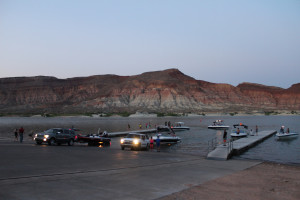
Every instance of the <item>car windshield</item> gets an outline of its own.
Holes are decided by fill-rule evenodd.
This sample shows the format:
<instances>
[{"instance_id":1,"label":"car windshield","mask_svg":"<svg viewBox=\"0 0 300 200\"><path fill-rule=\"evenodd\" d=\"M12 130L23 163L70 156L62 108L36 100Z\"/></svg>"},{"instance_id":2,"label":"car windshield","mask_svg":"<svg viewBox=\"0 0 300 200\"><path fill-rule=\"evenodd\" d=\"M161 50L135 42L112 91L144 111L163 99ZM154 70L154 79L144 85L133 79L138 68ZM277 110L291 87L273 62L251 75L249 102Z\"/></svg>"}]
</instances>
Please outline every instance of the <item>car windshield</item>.
<instances>
[{"instance_id":1,"label":"car windshield","mask_svg":"<svg viewBox=\"0 0 300 200\"><path fill-rule=\"evenodd\" d=\"M48 134L60 132L62 130L58 129L50 129L48 130L47 130L44 132Z\"/></svg>"},{"instance_id":2,"label":"car windshield","mask_svg":"<svg viewBox=\"0 0 300 200\"><path fill-rule=\"evenodd\" d=\"M140 136L138 135L133 134L129 134L125 137L128 138L140 138Z\"/></svg>"}]
</instances>

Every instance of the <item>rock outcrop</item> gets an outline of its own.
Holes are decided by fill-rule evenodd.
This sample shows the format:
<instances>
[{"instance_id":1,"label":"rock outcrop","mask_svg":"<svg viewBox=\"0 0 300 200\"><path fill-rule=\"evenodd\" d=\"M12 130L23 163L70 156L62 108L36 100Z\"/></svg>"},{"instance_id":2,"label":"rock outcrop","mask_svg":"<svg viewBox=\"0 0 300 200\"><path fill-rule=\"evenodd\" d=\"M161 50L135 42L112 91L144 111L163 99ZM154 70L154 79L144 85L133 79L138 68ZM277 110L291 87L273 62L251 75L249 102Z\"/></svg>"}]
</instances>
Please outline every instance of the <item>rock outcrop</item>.
<instances>
[{"instance_id":1,"label":"rock outcrop","mask_svg":"<svg viewBox=\"0 0 300 200\"><path fill-rule=\"evenodd\" d=\"M64 79L58 79L54 77L46 77L42 76L34 77L26 77L4 78L0 79L0 113L43 113L47 112L52 113L81 113L90 112L95 113L110 112L128 112L133 113L137 111L142 112L194 113L211 112L233 112L272 111L279 110L300 111L300 84L296 84L287 89L256 84L248 83L243 83L235 87L228 84L217 84L199 80L193 78L185 75L177 69L170 69L165 71L149 72L134 76L101 75L95 76Z\"/></svg>"}]
</instances>

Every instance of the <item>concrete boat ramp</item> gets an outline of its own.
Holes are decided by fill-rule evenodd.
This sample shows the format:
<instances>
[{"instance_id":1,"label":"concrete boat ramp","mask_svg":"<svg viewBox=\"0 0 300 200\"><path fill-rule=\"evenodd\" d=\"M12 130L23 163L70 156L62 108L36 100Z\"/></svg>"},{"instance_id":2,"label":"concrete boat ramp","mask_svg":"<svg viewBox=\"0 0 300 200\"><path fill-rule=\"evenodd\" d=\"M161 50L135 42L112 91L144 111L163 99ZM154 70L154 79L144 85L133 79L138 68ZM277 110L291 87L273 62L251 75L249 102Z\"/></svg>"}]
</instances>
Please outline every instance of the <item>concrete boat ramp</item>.
<instances>
[{"instance_id":1,"label":"concrete boat ramp","mask_svg":"<svg viewBox=\"0 0 300 200\"><path fill-rule=\"evenodd\" d=\"M275 134L278 131L272 130L270 131L264 131L258 132L258 135L250 136L233 141L227 142L225 146L222 144L218 145L215 149L209 152L207 156L207 159L221 160L226 160L232 156L233 155L238 155L242 153L244 151L252 147L261 142L267 138Z\"/></svg>"}]
</instances>

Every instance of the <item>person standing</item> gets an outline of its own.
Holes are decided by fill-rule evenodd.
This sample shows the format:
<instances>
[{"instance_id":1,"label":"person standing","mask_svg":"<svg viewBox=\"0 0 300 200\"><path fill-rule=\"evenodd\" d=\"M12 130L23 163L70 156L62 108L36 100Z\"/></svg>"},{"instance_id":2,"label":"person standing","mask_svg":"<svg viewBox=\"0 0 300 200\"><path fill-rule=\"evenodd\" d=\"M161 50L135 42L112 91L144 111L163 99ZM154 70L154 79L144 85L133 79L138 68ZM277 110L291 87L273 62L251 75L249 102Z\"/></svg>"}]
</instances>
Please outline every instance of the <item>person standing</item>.
<instances>
[{"instance_id":1,"label":"person standing","mask_svg":"<svg viewBox=\"0 0 300 200\"><path fill-rule=\"evenodd\" d=\"M157 151L158 152L160 152L160 139L158 134L156 141Z\"/></svg>"},{"instance_id":2,"label":"person standing","mask_svg":"<svg viewBox=\"0 0 300 200\"><path fill-rule=\"evenodd\" d=\"M284 131L284 126L281 126L280 130L280 134L281 132L283 135Z\"/></svg>"},{"instance_id":3,"label":"person standing","mask_svg":"<svg viewBox=\"0 0 300 200\"><path fill-rule=\"evenodd\" d=\"M130 130L130 124L128 122L128 130Z\"/></svg>"},{"instance_id":4,"label":"person standing","mask_svg":"<svg viewBox=\"0 0 300 200\"><path fill-rule=\"evenodd\" d=\"M256 137L258 134L258 126L256 124Z\"/></svg>"},{"instance_id":5,"label":"person standing","mask_svg":"<svg viewBox=\"0 0 300 200\"><path fill-rule=\"evenodd\" d=\"M15 137L15 141L18 141L18 129L15 129L14 135Z\"/></svg>"},{"instance_id":6,"label":"person standing","mask_svg":"<svg viewBox=\"0 0 300 200\"><path fill-rule=\"evenodd\" d=\"M22 126L19 130L19 133L20 143L24 142L23 141L24 128Z\"/></svg>"},{"instance_id":7,"label":"person standing","mask_svg":"<svg viewBox=\"0 0 300 200\"><path fill-rule=\"evenodd\" d=\"M223 139L223 145L226 146L227 136L227 132L228 131L224 130Z\"/></svg>"},{"instance_id":8,"label":"person standing","mask_svg":"<svg viewBox=\"0 0 300 200\"><path fill-rule=\"evenodd\" d=\"M154 145L154 141L151 135L150 140L150 149L152 152Z\"/></svg>"}]
</instances>

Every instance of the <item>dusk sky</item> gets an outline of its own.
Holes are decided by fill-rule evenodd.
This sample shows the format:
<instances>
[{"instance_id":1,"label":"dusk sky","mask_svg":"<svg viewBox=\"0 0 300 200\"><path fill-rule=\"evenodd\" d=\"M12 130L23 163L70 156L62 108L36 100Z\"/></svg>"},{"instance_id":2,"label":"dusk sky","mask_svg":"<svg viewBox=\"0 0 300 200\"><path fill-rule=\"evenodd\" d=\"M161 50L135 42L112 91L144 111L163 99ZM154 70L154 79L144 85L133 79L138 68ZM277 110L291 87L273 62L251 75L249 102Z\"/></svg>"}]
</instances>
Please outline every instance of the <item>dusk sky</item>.
<instances>
[{"instance_id":1,"label":"dusk sky","mask_svg":"<svg viewBox=\"0 0 300 200\"><path fill-rule=\"evenodd\" d=\"M266 85L287 88L293 84L300 82L300 0L294 0L164 0L32 0L0 0L0 78L22 76L34 76L41 75L62 78L107 74L126 75L135 75L150 71L155 71L173 68L177 68L185 74L197 79L217 83L228 83L234 85L244 82L260 83Z\"/></svg>"}]
</instances>

